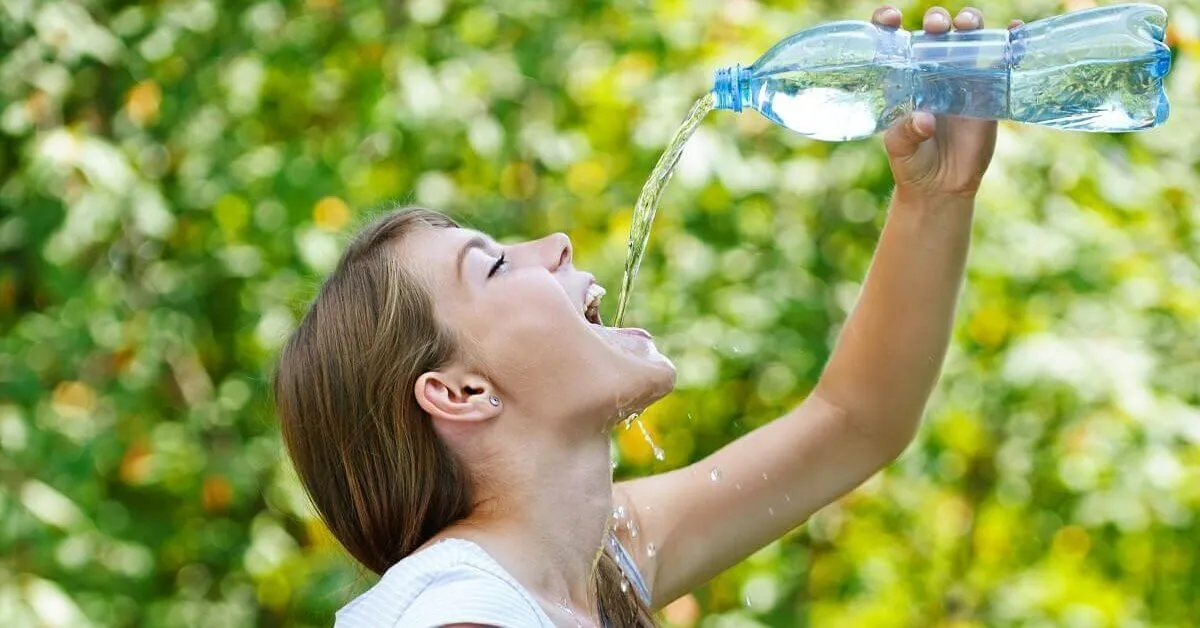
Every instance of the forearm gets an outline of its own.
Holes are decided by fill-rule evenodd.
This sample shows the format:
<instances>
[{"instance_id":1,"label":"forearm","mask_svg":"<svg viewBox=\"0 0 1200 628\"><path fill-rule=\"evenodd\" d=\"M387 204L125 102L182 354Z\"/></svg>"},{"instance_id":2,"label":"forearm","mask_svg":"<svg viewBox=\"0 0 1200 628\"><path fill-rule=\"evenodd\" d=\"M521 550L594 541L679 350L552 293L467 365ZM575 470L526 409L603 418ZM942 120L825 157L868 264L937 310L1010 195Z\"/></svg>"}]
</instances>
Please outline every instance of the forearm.
<instances>
[{"instance_id":1,"label":"forearm","mask_svg":"<svg viewBox=\"0 0 1200 628\"><path fill-rule=\"evenodd\" d=\"M974 204L973 199L961 197L935 199L898 192L893 198L889 214L857 304L844 326L831 357L815 391L823 399L846 410L848 419L858 421L858 429L882 437L885 445L898 447L897 453L905 447L915 431L946 354L952 328L959 288L963 278Z\"/></svg>"}]
</instances>

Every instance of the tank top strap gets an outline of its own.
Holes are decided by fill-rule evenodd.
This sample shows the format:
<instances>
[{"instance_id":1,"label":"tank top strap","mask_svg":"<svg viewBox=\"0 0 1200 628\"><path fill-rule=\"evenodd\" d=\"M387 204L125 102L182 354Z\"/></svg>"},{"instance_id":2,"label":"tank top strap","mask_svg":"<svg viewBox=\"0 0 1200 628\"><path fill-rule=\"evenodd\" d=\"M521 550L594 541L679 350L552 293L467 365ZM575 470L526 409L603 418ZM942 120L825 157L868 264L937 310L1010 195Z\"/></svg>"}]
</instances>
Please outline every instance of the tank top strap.
<instances>
[{"instance_id":1,"label":"tank top strap","mask_svg":"<svg viewBox=\"0 0 1200 628\"><path fill-rule=\"evenodd\" d=\"M648 606L651 602L651 597L649 589L633 558L617 537L614 531L610 530L607 535L609 545L621 571L634 588L637 594Z\"/></svg>"}]
</instances>

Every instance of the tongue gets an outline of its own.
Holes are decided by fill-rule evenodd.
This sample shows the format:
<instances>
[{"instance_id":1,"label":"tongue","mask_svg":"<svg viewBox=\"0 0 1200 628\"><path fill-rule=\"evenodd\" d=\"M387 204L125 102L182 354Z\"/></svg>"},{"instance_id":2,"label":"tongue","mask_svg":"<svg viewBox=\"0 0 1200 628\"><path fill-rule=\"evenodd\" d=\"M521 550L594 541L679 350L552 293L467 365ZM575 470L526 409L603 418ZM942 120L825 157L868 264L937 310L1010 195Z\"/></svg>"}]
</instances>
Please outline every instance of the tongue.
<instances>
[{"instance_id":1,"label":"tongue","mask_svg":"<svg viewBox=\"0 0 1200 628\"><path fill-rule=\"evenodd\" d=\"M638 328L622 328L602 327L604 336L613 344L629 353L644 358L650 354L654 346L648 332Z\"/></svg>"}]
</instances>

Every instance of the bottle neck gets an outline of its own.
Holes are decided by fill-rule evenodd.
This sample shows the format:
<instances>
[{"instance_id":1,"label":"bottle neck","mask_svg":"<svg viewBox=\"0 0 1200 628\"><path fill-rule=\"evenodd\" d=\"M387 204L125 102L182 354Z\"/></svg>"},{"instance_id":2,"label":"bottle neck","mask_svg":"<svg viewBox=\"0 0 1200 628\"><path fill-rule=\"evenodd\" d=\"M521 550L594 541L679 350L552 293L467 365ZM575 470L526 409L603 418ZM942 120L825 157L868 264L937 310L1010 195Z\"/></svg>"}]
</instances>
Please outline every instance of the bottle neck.
<instances>
[{"instance_id":1,"label":"bottle neck","mask_svg":"<svg viewBox=\"0 0 1200 628\"><path fill-rule=\"evenodd\" d=\"M751 69L743 68L739 65L720 69L715 72L712 92L715 97L715 108L739 112L746 106L750 106L750 83Z\"/></svg>"}]
</instances>

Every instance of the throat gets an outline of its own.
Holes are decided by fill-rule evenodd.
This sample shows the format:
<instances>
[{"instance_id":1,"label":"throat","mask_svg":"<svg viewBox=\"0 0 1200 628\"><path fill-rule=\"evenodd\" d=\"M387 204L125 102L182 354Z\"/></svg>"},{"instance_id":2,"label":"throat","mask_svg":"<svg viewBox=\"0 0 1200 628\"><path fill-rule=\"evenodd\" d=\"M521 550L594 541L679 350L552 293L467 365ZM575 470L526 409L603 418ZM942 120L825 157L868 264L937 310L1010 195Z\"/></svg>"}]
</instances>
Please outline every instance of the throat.
<instances>
[{"instance_id":1,"label":"throat","mask_svg":"<svg viewBox=\"0 0 1200 628\"><path fill-rule=\"evenodd\" d=\"M584 622L595 614L593 610L585 616L579 612L592 604L591 587L595 561L604 541L613 505L613 488L608 435L597 435L593 442L574 447L546 447L534 456L523 450L500 469L490 468L489 475L506 479L480 488L478 505L467 519L452 527L482 546L531 593L553 605L563 602Z\"/></svg>"}]
</instances>

